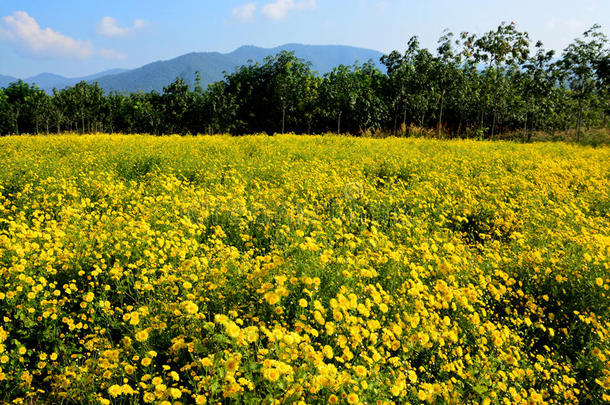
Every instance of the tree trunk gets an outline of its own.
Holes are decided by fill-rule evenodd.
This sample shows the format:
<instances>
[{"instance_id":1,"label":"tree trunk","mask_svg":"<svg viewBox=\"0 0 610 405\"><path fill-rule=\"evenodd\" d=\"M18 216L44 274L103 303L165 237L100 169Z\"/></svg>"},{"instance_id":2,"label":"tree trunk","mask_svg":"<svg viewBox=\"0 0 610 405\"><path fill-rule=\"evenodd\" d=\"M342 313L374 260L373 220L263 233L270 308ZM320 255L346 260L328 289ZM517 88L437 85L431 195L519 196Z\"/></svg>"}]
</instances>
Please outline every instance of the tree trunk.
<instances>
[{"instance_id":1,"label":"tree trunk","mask_svg":"<svg viewBox=\"0 0 610 405\"><path fill-rule=\"evenodd\" d=\"M439 117L437 126L438 128L438 137L440 138L442 135L442 116L443 112L444 96L445 92L443 91L441 94L440 104L439 113Z\"/></svg>"},{"instance_id":2,"label":"tree trunk","mask_svg":"<svg viewBox=\"0 0 610 405\"><path fill-rule=\"evenodd\" d=\"M397 136L397 128L398 112L398 108L396 108L394 114L394 122L393 135L396 136Z\"/></svg>"},{"instance_id":3,"label":"tree trunk","mask_svg":"<svg viewBox=\"0 0 610 405\"><path fill-rule=\"evenodd\" d=\"M582 101L583 100L579 99L578 108L577 127L577 142L580 142L581 131L582 119L583 108L582 105Z\"/></svg>"},{"instance_id":4,"label":"tree trunk","mask_svg":"<svg viewBox=\"0 0 610 405\"><path fill-rule=\"evenodd\" d=\"M495 131L496 120L497 112L495 105L495 101L494 104L494 106L492 122L491 134L491 138L493 138Z\"/></svg>"},{"instance_id":5,"label":"tree trunk","mask_svg":"<svg viewBox=\"0 0 610 405\"><path fill-rule=\"evenodd\" d=\"M286 133L285 132L285 114L286 108L284 104L282 107L282 134Z\"/></svg>"},{"instance_id":6,"label":"tree trunk","mask_svg":"<svg viewBox=\"0 0 610 405\"><path fill-rule=\"evenodd\" d=\"M337 134L340 134L341 132L340 128L341 122L341 118L342 112L339 112L337 118Z\"/></svg>"},{"instance_id":7,"label":"tree trunk","mask_svg":"<svg viewBox=\"0 0 610 405\"><path fill-rule=\"evenodd\" d=\"M15 112L15 120L14 118L15 124L15 131L18 136L20 134L19 129L18 120L20 113L19 109L18 108Z\"/></svg>"},{"instance_id":8,"label":"tree trunk","mask_svg":"<svg viewBox=\"0 0 610 405\"><path fill-rule=\"evenodd\" d=\"M530 140L529 136L527 136L527 110L525 113L525 122L523 125L523 139L527 142L531 141Z\"/></svg>"}]
</instances>

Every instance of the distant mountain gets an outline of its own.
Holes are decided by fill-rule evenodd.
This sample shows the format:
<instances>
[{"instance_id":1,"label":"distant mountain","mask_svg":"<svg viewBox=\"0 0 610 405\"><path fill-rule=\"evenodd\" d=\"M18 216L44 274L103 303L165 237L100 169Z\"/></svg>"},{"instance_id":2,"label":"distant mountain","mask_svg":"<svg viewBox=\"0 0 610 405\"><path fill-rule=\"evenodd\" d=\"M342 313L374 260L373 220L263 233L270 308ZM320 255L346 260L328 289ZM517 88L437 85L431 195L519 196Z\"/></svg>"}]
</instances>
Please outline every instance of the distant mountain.
<instances>
[{"instance_id":1,"label":"distant mountain","mask_svg":"<svg viewBox=\"0 0 610 405\"><path fill-rule=\"evenodd\" d=\"M372 59L374 63L381 68L382 66L379 60L383 54L378 51L348 46L332 45L318 45L286 44L275 48L268 49L251 46L243 46L232 52L226 55L245 62L250 59L256 62L261 62L266 56L276 54L283 50L295 52L296 56L312 63L312 69L323 75L341 64L350 65L356 62L365 63Z\"/></svg>"},{"instance_id":2,"label":"distant mountain","mask_svg":"<svg viewBox=\"0 0 610 405\"><path fill-rule=\"evenodd\" d=\"M49 92L55 87L59 89L73 85L82 80L92 82L97 81L102 88L108 91L130 92L155 90L159 92L178 77L182 77L189 85L193 84L196 71L200 71L204 88L209 84L224 78L224 72L231 73L238 67L249 62L262 62L267 56L276 54L284 50L294 52L296 56L312 63L312 69L322 75L340 64L350 65L356 62L364 63L371 60L381 68L380 59L382 53L374 50L338 45L316 45L286 44L273 48L263 48L252 46L243 46L230 53L206 52L189 53L170 60L154 62L132 70L115 69L80 78L67 78L49 73L45 73L23 80L29 83L36 83L43 89ZM0 76L0 87L5 87L8 83L18 80L7 76Z\"/></svg>"},{"instance_id":3,"label":"distant mountain","mask_svg":"<svg viewBox=\"0 0 610 405\"><path fill-rule=\"evenodd\" d=\"M178 77L182 77L189 85L193 84L196 71L200 71L204 88L209 84L224 78L224 72L231 73L238 67L249 62L262 62L265 57L276 54L284 50L294 52L296 56L312 63L312 69L320 74L328 72L341 64L350 65L358 61L362 63L372 60L381 67L379 60L383 54L378 51L347 46L286 44L275 48L263 48L252 46L243 46L230 53L224 54L213 52L190 53L167 61L158 61L124 73L99 78L98 82L102 88L108 90L127 91L134 92L139 90L143 91L160 90Z\"/></svg>"},{"instance_id":4,"label":"distant mountain","mask_svg":"<svg viewBox=\"0 0 610 405\"><path fill-rule=\"evenodd\" d=\"M189 84L193 84L196 70L200 70L204 87L208 84L223 78L223 71L232 71L240 62L220 53L191 53L166 61L157 61L126 72L102 77L96 80L102 88L108 91L131 92L142 91L147 92L153 90L160 91L178 77L185 79Z\"/></svg>"},{"instance_id":5,"label":"distant mountain","mask_svg":"<svg viewBox=\"0 0 610 405\"><path fill-rule=\"evenodd\" d=\"M108 91L133 92L140 90L147 92L153 90L160 91L178 77L182 77L189 85L193 84L196 71L200 71L204 88L209 84L223 79L225 72L233 72L236 67L252 62L262 62L267 56L276 54L283 50L294 51L296 56L312 63L312 69L320 74L324 74L340 64L350 65L357 61L363 63L372 60L381 67L379 60L383 53L373 50L346 46L330 45L313 45L288 44L273 48L263 48L252 46L243 46L230 53L207 52L191 53L166 61L158 61L127 72L103 77L97 80L101 87Z\"/></svg>"},{"instance_id":6,"label":"distant mountain","mask_svg":"<svg viewBox=\"0 0 610 405\"><path fill-rule=\"evenodd\" d=\"M121 73L129 71L129 69L127 69L115 68L98 73L87 76L82 77L74 80L86 80L84 81L93 80L102 77Z\"/></svg>"},{"instance_id":7,"label":"distant mountain","mask_svg":"<svg viewBox=\"0 0 610 405\"><path fill-rule=\"evenodd\" d=\"M68 78L58 75L50 73L42 73L38 75L22 79L23 81L32 85L36 84L42 89L49 93L52 92L53 88L61 89L75 84L81 81L92 81L101 77L104 77L109 75L122 73L128 71L127 69L113 69L83 77L73 78ZM9 76L0 75L0 87L4 87L20 79Z\"/></svg>"},{"instance_id":8,"label":"distant mountain","mask_svg":"<svg viewBox=\"0 0 610 405\"><path fill-rule=\"evenodd\" d=\"M0 87L5 87L9 84L18 80L18 79L13 77L4 75L0 75Z\"/></svg>"}]
</instances>

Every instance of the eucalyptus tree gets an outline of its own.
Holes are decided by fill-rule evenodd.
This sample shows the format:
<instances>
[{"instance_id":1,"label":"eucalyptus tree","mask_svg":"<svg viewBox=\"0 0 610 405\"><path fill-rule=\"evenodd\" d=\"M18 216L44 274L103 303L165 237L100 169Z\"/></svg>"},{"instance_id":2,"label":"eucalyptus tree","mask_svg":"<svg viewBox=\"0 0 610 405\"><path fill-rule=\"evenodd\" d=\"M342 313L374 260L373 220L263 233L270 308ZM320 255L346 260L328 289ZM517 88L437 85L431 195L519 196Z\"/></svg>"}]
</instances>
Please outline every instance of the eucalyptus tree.
<instances>
[{"instance_id":1,"label":"eucalyptus tree","mask_svg":"<svg viewBox=\"0 0 610 405\"><path fill-rule=\"evenodd\" d=\"M604 60L607 56L607 51L605 48L608 43L608 39L606 35L601 32L601 26L596 24L589 29L583 34L583 38L577 38L563 51L562 58L558 63L570 88L572 96L576 103L577 113L576 121L577 135L577 141L579 141L581 136L583 115L586 107L595 96L595 91L603 81L597 74L600 64L604 64Z\"/></svg>"},{"instance_id":2,"label":"eucalyptus tree","mask_svg":"<svg viewBox=\"0 0 610 405\"><path fill-rule=\"evenodd\" d=\"M454 44L458 45L460 41L454 41L452 32L446 30L438 41L437 56L434 62L434 79L437 84L439 93L437 125L438 137L442 136L443 118L443 114L447 95L460 90L463 76L459 74L460 69L461 57L460 53L455 51Z\"/></svg>"},{"instance_id":3,"label":"eucalyptus tree","mask_svg":"<svg viewBox=\"0 0 610 405\"><path fill-rule=\"evenodd\" d=\"M311 133L311 131L314 119L322 115L321 107L319 102L320 92L320 87L323 79L316 75L311 74L306 76L303 92L297 105L297 111L303 116L305 123L305 129L306 133Z\"/></svg>"},{"instance_id":4,"label":"eucalyptus tree","mask_svg":"<svg viewBox=\"0 0 610 405\"><path fill-rule=\"evenodd\" d=\"M279 54L265 59L264 69L270 70L271 76L271 80L269 84L272 86L271 97L275 104L280 106L281 114L281 133L285 133L287 114L295 114L297 111L297 107L306 93L311 74L311 63L298 58L294 54L294 52L281 51ZM296 117L293 117L293 121L297 121Z\"/></svg>"},{"instance_id":5,"label":"eucalyptus tree","mask_svg":"<svg viewBox=\"0 0 610 405\"><path fill-rule=\"evenodd\" d=\"M472 48L472 53L475 59L479 63L484 63L486 67L483 73L484 83L484 88L482 94L482 101L480 121L480 127L483 128L484 124L484 118L489 100L493 107L492 117L491 136L494 136L496 121L498 112L497 107L497 100L501 93L497 90L501 85L501 81L503 77L505 65L520 64L528 58L530 41L528 33L517 31L515 22L508 24L502 22L495 30L491 30L479 37L473 36L468 37L469 39L468 46Z\"/></svg>"},{"instance_id":6,"label":"eucalyptus tree","mask_svg":"<svg viewBox=\"0 0 610 405\"><path fill-rule=\"evenodd\" d=\"M4 89L0 88L0 135L5 135L10 133L12 128L12 118L10 113L11 107L8 101L8 96L5 94Z\"/></svg>"},{"instance_id":7,"label":"eucalyptus tree","mask_svg":"<svg viewBox=\"0 0 610 405\"><path fill-rule=\"evenodd\" d=\"M238 113L239 103L236 95L230 92L225 81L221 81L210 84L207 90L204 94L203 106L203 110L206 132L210 134L217 133L235 133L238 128L243 128L246 124L238 119Z\"/></svg>"},{"instance_id":8,"label":"eucalyptus tree","mask_svg":"<svg viewBox=\"0 0 610 405\"><path fill-rule=\"evenodd\" d=\"M377 67L370 61L362 65L354 64L352 73L354 77L356 99L355 102L352 116L353 122L353 129L359 131L360 133L380 128L387 119L388 111L382 96L382 91L385 79L385 77Z\"/></svg>"},{"instance_id":9,"label":"eucalyptus tree","mask_svg":"<svg viewBox=\"0 0 610 405\"><path fill-rule=\"evenodd\" d=\"M406 126L406 120L409 104L409 100L412 95L412 90L414 70L414 60L419 50L419 40L417 36L412 36L407 45L407 49L402 56L398 51L394 51L387 55L383 55L380 60L386 68L388 78L385 95L389 110L392 111L393 121L393 134L397 135L397 126L399 114L402 112L402 124Z\"/></svg>"},{"instance_id":10,"label":"eucalyptus tree","mask_svg":"<svg viewBox=\"0 0 610 405\"><path fill-rule=\"evenodd\" d=\"M67 90L59 90L54 88L52 92L53 95L51 101L52 105L51 116L52 120L56 128L56 132L60 134L63 125L69 121L69 114L70 104L69 95Z\"/></svg>"},{"instance_id":11,"label":"eucalyptus tree","mask_svg":"<svg viewBox=\"0 0 610 405\"><path fill-rule=\"evenodd\" d=\"M543 47L542 42L538 41L535 45L536 52L527 59L524 64L522 69L518 70L518 79L517 83L521 87L524 103L525 101L523 123L524 138L528 143L531 139L531 131L528 133L528 126L535 130L541 114L548 112L552 107L552 94L557 84L556 75L553 63L553 58L556 53L552 50L546 51Z\"/></svg>"},{"instance_id":12,"label":"eucalyptus tree","mask_svg":"<svg viewBox=\"0 0 610 405\"><path fill-rule=\"evenodd\" d=\"M133 129L128 132L144 132L159 135L164 132L173 132L181 126L174 121L181 117L180 110L184 106L179 94L182 90L183 82L176 80L174 89L168 89L164 94L160 94L155 91L148 93L139 92L130 94L129 101L131 108L129 122L133 122ZM176 110L170 111L173 106L179 107ZM165 120L169 117L170 118L169 125ZM171 100L175 96L178 100ZM170 100L176 102L173 105Z\"/></svg>"},{"instance_id":13,"label":"eucalyptus tree","mask_svg":"<svg viewBox=\"0 0 610 405\"><path fill-rule=\"evenodd\" d=\"M341 134L341 120L343 116L349 114L355 107L357 98L355 76L351 67L344 65L340 65L325 75L320 90L320 95L321 101L329 115L335 118L336 123L337 133Z\"/></svg>"},{"instance_id":14,"label":"eucalyptus tree","mask_svg":"<svg viewBox=\"0 0 610 405\"><path fill-rule=\"evenodd\" d=\"M160 100L163 107L163 124L166 130L171 133L177 133L184 134L188 131L184 121L185 115L189 107L189 87L183 78L177 77L172 83L167 86L163 87L163 92Z\"/></svg>"},{"instance_id":15,"label":"eucalyptus tree","mask_svg":"<svg viewBox=\"0 0 610 405\"><path fill-rule=\"evenodd\" d=\"M600 96L604 103L603 107L604 111L605 123L606 127L609 124L608 119L610 116L610 48L604 53L606 53L598 62L596 67L596 71L598 79L598 89Z\"/></svg>"},{"instance_id":16,"label":"eucalyptus tree","mask_svg":"<svg viewBox=\"0 0 610 405\"><path fill-rule=\"evenodd\" d=\"M16 82L10 83L8 87L5 88L4 93L6 102L10 106L9 111L10 119L12 122L12 132L19 135L21 130L25 130L27 132L32 129L30 124L33 119L32 109L33 111L33 95L36 91L36 88L32 87L27 83L23 82L21 79Z\"/></svg>"},{"instance_id":17,"label":"eucalyptus tree","mask_svg":"<svg viewBox=\"0 0 610 405\"><path fill-rule=\"evenodd\" d=\"M50 127L53 111L53 105L51 97L42 90L38 89L32 93L33 115L33 119L35 127L35 133L41 133L41 127L44 126L46 135L47 133L48 135Z\"/></svg>"}]
</instances>

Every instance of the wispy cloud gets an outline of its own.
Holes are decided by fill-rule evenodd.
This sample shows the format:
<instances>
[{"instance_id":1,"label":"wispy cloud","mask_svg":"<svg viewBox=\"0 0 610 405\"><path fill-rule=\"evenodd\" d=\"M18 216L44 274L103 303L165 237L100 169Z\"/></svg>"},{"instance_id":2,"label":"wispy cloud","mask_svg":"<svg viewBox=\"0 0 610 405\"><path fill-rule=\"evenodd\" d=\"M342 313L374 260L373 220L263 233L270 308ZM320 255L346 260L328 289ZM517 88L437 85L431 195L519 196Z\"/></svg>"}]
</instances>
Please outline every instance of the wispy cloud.
<instances>
[{"instance_id":1,"label":"wispy cloud","mask_svg":"<svg viewBox=\"0 0 610 405\"><path fill-rule=\"evenodd\" d=\"M102 57L106 59L113 59L122 60L127 58L127 54L125 53L118 52L114 50L111 49L101 48L98 53Z\"/></svg>"},{"instance_id":2,"label":"wispy cloud","mask_svg":"<svg viewBox=\"0 0 610 405\"><path fill-rule=\"evenodd\" d=\"M107 37L116 38L123 37L143 28L147 25L147 22L141 19L135 19L132 26L120 27L118 20L110 16L106 16L101 19L98 23L96 27L96 32L100 35Z\"/></svg>"},{"instance_id":3,"label":"wispy cloud","mask_svg":"<svg viewBox=\"0 0 610 405\"><path fill-rule=\"evenodd\" d=\"M261 12L264 15L268 18L274 20L280 20L284 19L289 12L302 10L313 9L317 7L317 0L304 0L300 1L290 0L277 0L273 2L265 5L264 5Z\"/></svg>"},{"instance_id":4,"label":"wispy cloud","mask_svg":"<svg viewBox=\"0 0 610 405\"><path fill-rule=\"evenodd\" d=\"M25 11L17 11L10 15L2 18L3 26L0 32L0 37L11 42L16 46L18 51L34 56L53 56L70 57L80 59L85 59L91 57L95 52L93 45L88 41L78 40L48 28L41 28L37 21Z\"/></svg>"},{"instance_id":5,"label":"wispy cloud","mask_svg":"<svg viewBox=\"0 0 610 405\"><path fill-rule=\"evenodd\" d=\"M553 17L553 18L548 19L544 25L547 30L551 31L559 29L563 32L578 33L583 32L586 28L586 23L583 21L575 18L565 19L558 19Z\"/></svg>"},{"instance_id":6,"label":"wispy cloud","mask_svg":"<svg viewBox=\"0 0 610 405\"><path fill-rule=\"evenodd\" d=\"M253 21L255 12L257 7L256 3L252 2L253 3L248 3L244 5L236 7L232 9L232 13L233 17L242 22L246 22Z\"/></svg>"}]
</instances>

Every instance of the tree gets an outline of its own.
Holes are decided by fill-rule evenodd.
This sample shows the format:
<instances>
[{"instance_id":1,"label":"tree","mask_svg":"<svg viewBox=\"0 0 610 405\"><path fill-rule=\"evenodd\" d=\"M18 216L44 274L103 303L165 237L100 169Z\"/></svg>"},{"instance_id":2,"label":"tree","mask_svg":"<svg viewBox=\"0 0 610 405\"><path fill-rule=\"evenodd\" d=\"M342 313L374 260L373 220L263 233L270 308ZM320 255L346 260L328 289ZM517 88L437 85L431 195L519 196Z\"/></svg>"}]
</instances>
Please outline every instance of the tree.
<instances>
[{"instance_id":1,"label":"tree","mask_svg":"<svg viewBox=\"0 0 610 405\"><path fill-rule=\"evenodd\" d=\"M464 35L462 36L468 39L468 44L476 61L487 65L483 73L484 81L484 88L482 94L483 100L481 108L480 126L482 129L489 96L493 108L491 132L491 137L494 136L496 122L498 110L497 107L498 98L500 94L499 89L504 71L504 64L511 65L521 63L528 57L529 51L529 36L527 33L518 31L514 22L507 24L503 22L497 28L484 34L480 37Z\"/></svg>"},{"instance_id":2,"label":"tree","mask_svg":"<svg viewBox=\"0 0 610 405\"><path fill-rule=\"evenodd\" d=\"M388 106L392 112L393 118L393 134L397 135L397 121L401 110L403 114L402 124L406 126L407 109L409 105L409 98L411 94L413 80L414 66L414 59L419 50L419 40L417 36L412 36L407 45L407 49L403 55L396 51L391 52L389 55L382 56L381 61L386 67L388 79L385 93Z\"/></svg>"},{"instance_id":3,"label":"tree","mask_svg":"<svg viewBox=\"0 0 610 405\"><path fill-rule=\"evenodd\" d=\"M4 89L0 88L0 135L5 135L10 133L12 129L13 125L11 113L11 107L8 101L8 96L5 94Z\"/></svg>"},{"instance_id":4,"label":"tree","mask_svg":"<svg viewBox=\"0 0 610 405\"><path fill-rule=\"evenodd\" d=\"M438 41L439 45L437 49L438 55L434 62L434 79L438 84L438 88L440 93L439 98L437 129L439 138L442 136L443 118L443 112L445 105L445 100L448 93L451 94L460 83L461 76L458 73L461 60L460 54L456 52L453 47L453 32L445 31L444 35Z\"/></svg>"},{"instance_id":5,"label":"tree","mask_svg":"<svg viewBox=\"0 0 610 405\"><path fill-rule=\"evenodd\" d=\"M163 115L165 128L171 133L177 133L184 134L187 132L187 128L184 124L183 120L186 112L189 106L189 97L188 99L189 88L184 79L177 77L171 84L163 88L163 93L161 96L161 101L163 108Z\"/></svg>"},{"instance_id":6,"label":"tree","mask_svg":"<svg viewBox=\"0 0 610 405\"><path fill-rule=\"evenodd\" d=\"M525 102L524 117L524 140L530 143L531 137L531 132L528 132L528 118L531 122L530 126L534 129L540 112L546 110L549 106L549 100L556 82L552 61L554 55L554 51L546 51L543 47L542 42L538 41L535 46L536 50L536 54L528 58L522 69L518 71L518 83L520 83Z\"/></svg>"},{"instance_id":7,"label":"tree","mask_svg":"<svg viewBox=\"0 0 610 405\"><path fill-rule=\"evenodd\" d=\"M36 89L31 87L28 83L19 80L12 83L3 91L7 102L10 107L9 111L13 127L12 131L19 136L20 133L20 128L27 131L32 129L30 123L32 120L32 102Z\"/></svg>"},{"instance_id":8,"label":"tree","mask_svg":"<svg viewBox=\"0 0 610 405\"><path fill-rule=\"evenodd\" d=\"M266 58L263 69L268 71L271 77L270 85L272 86L271 94L275 103L279 104L281 111L281 132L285 133L286 119L287 113L294 114L302 96L306 93L306 89L311 73L310 68L311 64L295 57L294 52L283 51L275 56Z\"/></svg>"},{"instance_id":9,"label":"tree","mask_svg":"<svg viewBox=\"0 0 610 405\"><path fill-rule=\"evenodd\" d=\"M354 77L350 67L344 65L340 65L324 76L324 80L321 89L321 94L322 102L328 112L336 121L337 134L341 134L341 119L343 115L348 113L354 108L356 101L356 97Z\"/></svg>"},{"instance_id":10,"label":"tree","mask_svg":"<svg viewBox=\"0 0 610 405\"><path fill-rule=\"evenodd\" d=\"M601 26L595 24L583 34L584 39L576 38L563 52L562 59L558 62L558 66L562 69L563 79L567 81L577 105L577 141L580 140L582 129L582 120L584 111L586 106L594 95L595 90L599 87L599 78L596 74L599 66L604 64L605 52L605 47L608 42L608 38L601 31Z\"/></svg>"}]
</instances>

